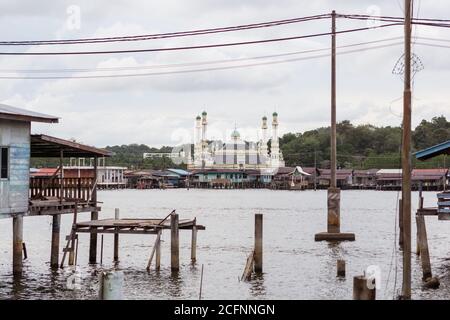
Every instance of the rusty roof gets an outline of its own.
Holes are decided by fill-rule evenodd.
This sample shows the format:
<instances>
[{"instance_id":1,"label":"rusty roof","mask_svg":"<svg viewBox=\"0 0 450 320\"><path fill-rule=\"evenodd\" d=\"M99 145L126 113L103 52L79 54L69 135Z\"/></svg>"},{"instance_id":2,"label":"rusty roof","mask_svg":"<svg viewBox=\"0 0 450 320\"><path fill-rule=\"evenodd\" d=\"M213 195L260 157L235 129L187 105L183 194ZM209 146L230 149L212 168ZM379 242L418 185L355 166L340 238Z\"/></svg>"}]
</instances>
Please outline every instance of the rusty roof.
<instances>
[{"instance_id":1,"label":"rusty roof","mask_svg":"<svg viewBox=\"0 0 450 320\"><path fill-rule=\"evenodd\" d=\"M109 151L67 140L41 134L33 134L31 137L31 157L36 157L53 158L60 157L62 151L64 157L109 157L113 155L113 153Z\"/></svg>"}]
</instances>

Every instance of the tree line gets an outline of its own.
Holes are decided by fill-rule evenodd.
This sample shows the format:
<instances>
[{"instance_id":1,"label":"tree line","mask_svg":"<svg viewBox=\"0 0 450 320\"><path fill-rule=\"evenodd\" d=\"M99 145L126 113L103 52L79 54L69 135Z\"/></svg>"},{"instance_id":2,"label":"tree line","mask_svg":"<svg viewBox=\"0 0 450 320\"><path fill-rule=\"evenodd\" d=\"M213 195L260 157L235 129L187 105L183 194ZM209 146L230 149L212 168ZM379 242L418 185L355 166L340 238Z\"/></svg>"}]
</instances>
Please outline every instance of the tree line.
<instances>
[{"instance_id":1,"label":"tree line","mask_svg":"<svg viewBox=\"0 0 450 320\"><path fill-rule=\"evenodd\" d=\"M401 164L401 152L402 128L398 126L384 126L378 127L371 125L353 125L348 119L337 124L337 166L343 168L359 168L363 169L376 168L399 168ZM287 166L301 165L307 167L312 167L316 163L318 167L329 168L330 152L330 127L322 127L317 129L306 131L302 133L289 133L282 136L280 140L280 146ZM450 123L445 116L433 117L430 121L424 120L412 131L412 144L413 152L450 140ZM413 158L413 165L417 168L445 167L444 157L438 157L421 163Z\"/></svg>"},{"instance_id":2,"label":"tree line","mask_svg":"<svg viewBox=\"0 0 450 320\"><path fill-rule=\"evenodd\" d=\"M337 165L341 168L363 169L378 168L401 168L401 151L402 128L398 126L353 125L350 121L345 120L337 124ZM322 127L300 133L286 133L280 139L280 146L287 166L296 166L329 168L330 158L330 127ZM186 168L186 164L175 165L169 157L153 158L143 158L143 153L164 153L171 152L172 147L166 146L159 148L150 147L144 144L130 144L124 145L108 146L104 149L111 151L115 154L106 160L107 165L125 166L131 169L149 169ZM412 133L412 144L413 152L450 140L450 123L445 116L433 117L430 121L422 120ZM442 156L424 162L418 161L413 157L413 166L417 168L431 168L448 167L450 162ZM58 161L49 159L32 159L32 167L54 167L58 166Z\"/></svg>"}]
</instances>

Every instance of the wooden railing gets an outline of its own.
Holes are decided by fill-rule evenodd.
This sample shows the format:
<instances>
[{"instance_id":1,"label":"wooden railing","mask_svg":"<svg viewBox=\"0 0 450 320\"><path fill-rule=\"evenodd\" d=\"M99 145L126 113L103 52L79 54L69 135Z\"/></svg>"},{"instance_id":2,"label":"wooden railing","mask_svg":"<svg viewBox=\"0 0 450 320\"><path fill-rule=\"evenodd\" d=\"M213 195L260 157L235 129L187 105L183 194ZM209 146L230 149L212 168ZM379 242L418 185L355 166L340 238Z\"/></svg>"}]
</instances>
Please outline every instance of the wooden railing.
<instances>
[{"instance_id":1,"label":"wooden railing","mask_svg":"<svg viewBox=\"0 0 450 320\"><path fill-rule=\"evenodd\" d=\"M61 192L62 194L62 199L69 200L76 200L79 202L88 202L92 197L92 192L95 185L94 182L94 178L63 178L61 187L61 179L57 177L31 177L30 180L29 193L30 199L56 198L61 199Z\"/></svg>"}]
</instances>

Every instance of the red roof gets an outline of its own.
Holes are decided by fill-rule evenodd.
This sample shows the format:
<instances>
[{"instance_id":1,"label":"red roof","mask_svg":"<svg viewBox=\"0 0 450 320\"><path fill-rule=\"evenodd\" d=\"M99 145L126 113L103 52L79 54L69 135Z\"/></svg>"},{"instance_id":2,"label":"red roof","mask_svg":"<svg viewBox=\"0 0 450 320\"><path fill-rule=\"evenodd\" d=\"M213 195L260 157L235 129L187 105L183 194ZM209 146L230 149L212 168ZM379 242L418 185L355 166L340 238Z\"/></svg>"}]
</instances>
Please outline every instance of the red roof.
<instances>
[{"instance_id":1,"label":"red roof","mask_svg":"<svg viewBox=\"0 0 450 320\"><path fill-rule=\"evenodd\" d=\"M57 170L57 168L40 168L36 170L38 171L32 172L31 171L30 176L34 177L37 176L53 176Z\"/></svg>"},{"instance_id":2,"label":"red roof","mask_svg":"<svg viewBox=\"0 0 450 320\"><path fill-rule=\"evenodd\" d=\"M351 176L352 176L352 170L350 169L337 169L336 172L336 179L339 180L344 180ZM320 174L319 178L322 179L331 179L331 170L329 169L319 169Z\"/></svg>"},{"instance_id":3,"label":"red roof","mask_svg":"<svg viewBox=\"0 0 450 320\"><path fill-rule=\"evenodd\" d=\"M448 169L414 169L412 172L412 180L436 180L444 178L448 173Z\"/></svg>"}]
</instances>

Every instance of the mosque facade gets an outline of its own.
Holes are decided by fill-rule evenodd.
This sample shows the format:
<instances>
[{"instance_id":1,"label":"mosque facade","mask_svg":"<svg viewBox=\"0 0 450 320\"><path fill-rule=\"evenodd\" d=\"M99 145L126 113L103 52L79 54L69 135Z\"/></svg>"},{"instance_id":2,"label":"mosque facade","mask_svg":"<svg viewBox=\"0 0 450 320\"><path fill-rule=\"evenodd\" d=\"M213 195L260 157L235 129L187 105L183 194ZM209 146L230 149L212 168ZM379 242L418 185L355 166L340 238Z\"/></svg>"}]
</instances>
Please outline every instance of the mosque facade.
<instances>
[{"instance_id":1,"label":"mosque facade","mask_svg":"<svg viewBox=\"0 0 450 320\"><path fill-rule=\"evenodd\" d=\"M244 170L248 169L265 170L269 172L285 166L282 153L279 146L278 125L278 115L275 111L272 115L272 119L270 136L268 131L268 120L266 116L262 117L261 130L261 139L258 141L247 141L242 139L239 131L235 128L228 141L215 140L213 141L208 140L207 130L208 124L207 111L196 117L195 138L193 154L188 160L188 169L192 170L201 169L237 169Z\"/></svg>"}]
</instances>

